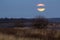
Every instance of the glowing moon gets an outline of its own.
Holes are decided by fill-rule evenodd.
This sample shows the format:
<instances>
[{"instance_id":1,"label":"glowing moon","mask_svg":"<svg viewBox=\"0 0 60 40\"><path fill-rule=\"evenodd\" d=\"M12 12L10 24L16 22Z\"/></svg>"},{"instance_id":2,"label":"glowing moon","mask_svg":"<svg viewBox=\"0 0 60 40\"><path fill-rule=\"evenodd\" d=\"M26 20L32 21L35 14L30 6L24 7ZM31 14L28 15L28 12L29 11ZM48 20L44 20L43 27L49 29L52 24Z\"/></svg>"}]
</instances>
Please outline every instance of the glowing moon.
<instances>
[{"instance_id":1,"label":"glowing moon","mask_svg":"<svg viewBox=\"0 0 60 40\"><path fill-rule=\"evenodd\" d=\"M41 3L42 4L37 4L37 6L45 6L45 5Z\"/></svg>"},{"instance_id":2,"label":"glowing moon","mask_svg":"<svg viewBox=\"0 0 60 40\"><path fill-rule=\"evenodd\" d=\"M37 8L37 10L41 12L45 11L45 8Z\"/></svg>"}]
</instances>

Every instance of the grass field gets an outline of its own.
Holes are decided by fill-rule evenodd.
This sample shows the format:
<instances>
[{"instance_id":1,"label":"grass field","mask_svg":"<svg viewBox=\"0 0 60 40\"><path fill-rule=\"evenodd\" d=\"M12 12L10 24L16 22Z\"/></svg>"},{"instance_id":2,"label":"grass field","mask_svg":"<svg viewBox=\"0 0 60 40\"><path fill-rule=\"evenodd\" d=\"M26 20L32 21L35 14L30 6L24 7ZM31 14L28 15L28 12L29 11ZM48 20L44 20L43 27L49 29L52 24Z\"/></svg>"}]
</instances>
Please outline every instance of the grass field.
<instances>
[{"instance_id":1,"label":"grass field","mask_svg":"<svg viewBox=\"0 0 60 40\"><path fill-rule=\"evenodd\" d=\"M0 40L60 40L60 30L56 30L44 29L26 29L22 28L18 29L14 28L15 29L11 28L7 29L9 28L3 28L5 29L1 28L0 31Z\"/></svg>"}]
</instances>

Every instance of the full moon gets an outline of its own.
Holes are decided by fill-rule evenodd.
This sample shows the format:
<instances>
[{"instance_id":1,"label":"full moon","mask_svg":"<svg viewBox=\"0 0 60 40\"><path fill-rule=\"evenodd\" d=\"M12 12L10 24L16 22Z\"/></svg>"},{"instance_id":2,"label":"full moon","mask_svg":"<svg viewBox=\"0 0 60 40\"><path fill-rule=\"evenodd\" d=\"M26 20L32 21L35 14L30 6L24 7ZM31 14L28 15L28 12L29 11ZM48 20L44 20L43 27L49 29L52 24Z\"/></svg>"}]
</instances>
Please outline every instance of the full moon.
<instances>
[{"instance_id":1,"label":"full moon","mask_svg":"<svg viewBox=\"0 0 60 40\"><path fill-rule=\"evenodd\" d=\"M45 8L37 8L38 11L43 12L45 11Z\"/></svg>"}]
</instances>

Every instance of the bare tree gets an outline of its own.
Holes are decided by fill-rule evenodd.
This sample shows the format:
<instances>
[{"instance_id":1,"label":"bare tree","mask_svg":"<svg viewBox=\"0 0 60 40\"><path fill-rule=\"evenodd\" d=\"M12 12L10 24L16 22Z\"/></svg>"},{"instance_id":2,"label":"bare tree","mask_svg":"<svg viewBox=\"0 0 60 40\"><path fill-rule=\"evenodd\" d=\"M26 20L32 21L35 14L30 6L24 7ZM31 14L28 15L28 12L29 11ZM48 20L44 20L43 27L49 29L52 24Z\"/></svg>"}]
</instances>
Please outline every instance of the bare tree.
<instances>
[{"instance_id":1,"label":"bare tree","mask_svg":"<svg viewBox=\"0 0 60 40\"><path fill-rule=\"evenodd\" d=\"M38 28L42 29L43 28L47 28L48 22L48 20L46 18L42 17L38 16L40 17L35 18L32 23L32 25L34 28Z\"/></svg>"}]
</instances>

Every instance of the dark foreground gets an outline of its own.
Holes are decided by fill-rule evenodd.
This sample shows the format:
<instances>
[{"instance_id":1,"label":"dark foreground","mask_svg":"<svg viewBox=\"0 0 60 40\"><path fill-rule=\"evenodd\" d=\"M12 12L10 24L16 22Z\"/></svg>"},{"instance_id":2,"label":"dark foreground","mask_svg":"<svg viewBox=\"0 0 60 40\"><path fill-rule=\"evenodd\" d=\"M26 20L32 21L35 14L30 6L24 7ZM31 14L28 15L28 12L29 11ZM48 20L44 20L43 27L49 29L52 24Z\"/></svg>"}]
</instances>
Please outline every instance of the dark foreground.
<instances>
[{"instance_id":1,"label":"dark foreground","mask_svg":"<svg viewBox=\"0 0 60 40\"><path fill-rule=\"evenodd\" d=\"M36 29L30 28L30 29L18 28L20 29L16 28L0 28L0 40L60 40L60 30L56 30L46 29Z\"/></svg>"}]
</instances>

